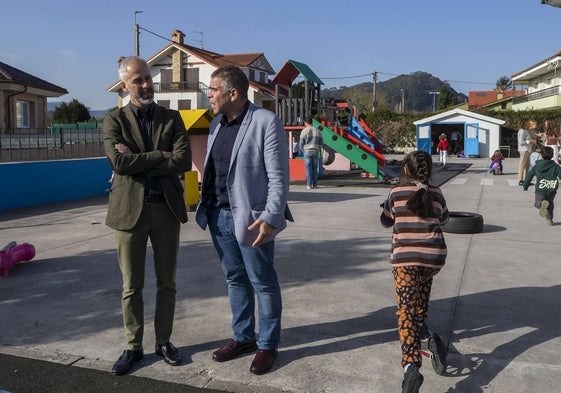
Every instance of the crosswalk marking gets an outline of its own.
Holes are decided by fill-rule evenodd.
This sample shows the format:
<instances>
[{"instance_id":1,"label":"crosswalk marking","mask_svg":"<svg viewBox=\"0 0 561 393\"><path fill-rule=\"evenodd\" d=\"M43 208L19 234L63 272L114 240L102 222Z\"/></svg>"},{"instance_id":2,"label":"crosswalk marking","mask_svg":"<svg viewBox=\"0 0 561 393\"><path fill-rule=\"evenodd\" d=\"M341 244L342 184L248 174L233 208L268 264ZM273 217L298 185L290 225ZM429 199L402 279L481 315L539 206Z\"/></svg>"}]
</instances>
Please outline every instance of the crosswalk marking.
<instances>
[{"instance_id":1,"label":"crosswalk marking","mask_svg":"<svg viewBox=\"0 0 561 393\"><path fill-rule=\"evenodd\" d=\"M505 179L509 186L515 187L519 187L518 180L514 179L494 178L483 178L481 179L480 180L480 185L485 186L492 186L500 183L504 181ZM448 184L455 185L464 185L468 182L469 178L455 178Z\"/></svg>"}]
</instances>

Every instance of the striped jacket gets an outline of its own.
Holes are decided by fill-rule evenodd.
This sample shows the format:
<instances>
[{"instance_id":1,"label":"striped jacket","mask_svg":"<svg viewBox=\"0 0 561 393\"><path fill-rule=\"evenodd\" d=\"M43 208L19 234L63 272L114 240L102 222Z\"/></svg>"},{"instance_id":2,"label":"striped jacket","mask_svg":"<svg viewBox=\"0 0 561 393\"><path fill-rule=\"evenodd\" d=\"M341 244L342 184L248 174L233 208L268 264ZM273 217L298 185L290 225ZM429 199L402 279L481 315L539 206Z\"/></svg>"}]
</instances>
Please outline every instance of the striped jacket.
<instances>
[{"instance_id":1,"label":"striped jacket","mask_svg":"<svg viewBox=\"0 0 561 393\"><path fill-rule=\"evenodd\" d=\"M441 226L448 222L449 214L444 197L439 187L430 186L428 190L433 200L433 206L439 217L435 218L431 217L423 218L415 215L406 207L407 201L418 189L415 184L400 184L391 189L387 200L383 203L383 211L380 217L381 224L387 228L393 226L391 257L391 263L395 266L422 266L440 268L444 265L447 254L447 249Z\"/></svg>"}]
</instances>

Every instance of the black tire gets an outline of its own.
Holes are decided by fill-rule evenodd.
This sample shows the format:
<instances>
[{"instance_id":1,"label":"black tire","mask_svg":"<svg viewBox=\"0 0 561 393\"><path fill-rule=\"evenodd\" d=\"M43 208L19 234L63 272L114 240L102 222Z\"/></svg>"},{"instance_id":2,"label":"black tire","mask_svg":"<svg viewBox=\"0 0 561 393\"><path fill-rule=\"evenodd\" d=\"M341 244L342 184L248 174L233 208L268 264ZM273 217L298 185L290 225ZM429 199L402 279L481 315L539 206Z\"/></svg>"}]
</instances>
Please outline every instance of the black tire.
<instances>
[{"instance_id":1,"label":"black tire","mask_svg":"<svg viewBox=\"0 0 561 393\"><path fill-rule=\"evenodd\" d=\"M478 233L482 232L483 228L483 219L482 215L476 213L462 212L450 212L449 217L449 222L442 227L442 231L449 233L465 234Z\"/></svg>"},{"instance_id":2,"label":"black tire","mask_svg":"<svg viewBox=\"0 0 561 393\"><path fill-rule=\"evenodd\" d=\"M335 151L332 149L326 146L323 147L322 155L322 159L323 165L329 165L333 163L335 159Z\"/></svg>"}]
</instances>

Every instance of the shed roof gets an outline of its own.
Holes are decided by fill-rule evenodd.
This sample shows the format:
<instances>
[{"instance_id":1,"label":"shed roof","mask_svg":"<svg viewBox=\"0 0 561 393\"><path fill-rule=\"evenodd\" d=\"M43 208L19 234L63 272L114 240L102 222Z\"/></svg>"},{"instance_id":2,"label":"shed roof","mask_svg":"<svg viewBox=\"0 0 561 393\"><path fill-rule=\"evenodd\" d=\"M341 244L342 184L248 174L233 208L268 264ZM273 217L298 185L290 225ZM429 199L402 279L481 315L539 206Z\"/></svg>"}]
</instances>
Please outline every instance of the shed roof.
<instances>
[{"instance_id":1,"label":"shed roof","mask_svg":"<svg viewBox=\"0 0 561 393\"><path fill-rule=\"evenodd\" d=\"M449 111L441 113L422 119L413 122L414 125L419 125L429 123L439 122L447 120L453 118L457 116L464 116L472 118L476 120L485 121L490 123L499 125L503 125L505 122L504 120L491 117L487 116L477 113L461 109L454 109Z\"/></svg>"}]
</instances>

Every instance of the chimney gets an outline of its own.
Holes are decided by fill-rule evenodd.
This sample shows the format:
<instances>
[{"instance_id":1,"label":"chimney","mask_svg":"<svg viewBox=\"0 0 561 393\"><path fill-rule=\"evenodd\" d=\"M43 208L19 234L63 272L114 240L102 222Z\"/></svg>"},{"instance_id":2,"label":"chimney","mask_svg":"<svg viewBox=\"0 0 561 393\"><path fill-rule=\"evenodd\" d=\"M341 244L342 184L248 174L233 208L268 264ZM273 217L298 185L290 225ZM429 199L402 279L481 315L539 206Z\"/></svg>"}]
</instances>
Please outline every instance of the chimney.
<instances>
[{"instance_id":1,"label":"chimney","mask_svg":"<svg viewBox=\"0 0 561 393\"><path fill-rule=\"evenodd\" d=\"M184 40L185 34L179 30L175 30L172 34L172 42L178 43L180 44L184 44Z\"/></svg>"},{"instance_id":2,"label":"chimney","mask_svg":"<svg viewBox=\"0 0 561 393\"><path fill-rule=\"evenodd\" d=\"M183 52L179 49L175 49L172 55L172 82L183 82L183 56L184 58ZM185 34L178 30L175 30L172 34L172 41L179 44L183 45L184 41Z\"/></svg>"}]
</instances>

